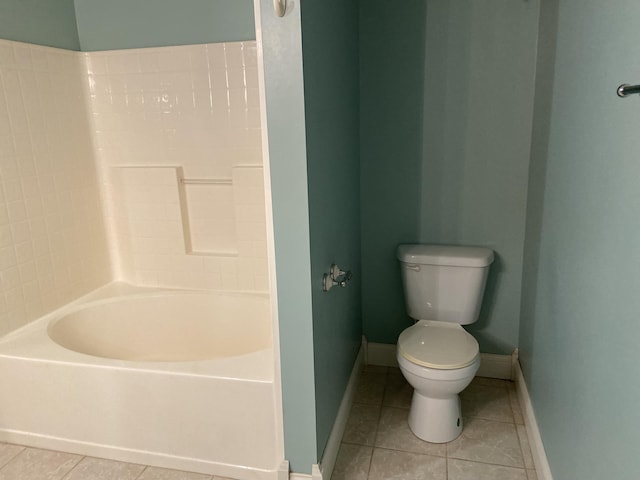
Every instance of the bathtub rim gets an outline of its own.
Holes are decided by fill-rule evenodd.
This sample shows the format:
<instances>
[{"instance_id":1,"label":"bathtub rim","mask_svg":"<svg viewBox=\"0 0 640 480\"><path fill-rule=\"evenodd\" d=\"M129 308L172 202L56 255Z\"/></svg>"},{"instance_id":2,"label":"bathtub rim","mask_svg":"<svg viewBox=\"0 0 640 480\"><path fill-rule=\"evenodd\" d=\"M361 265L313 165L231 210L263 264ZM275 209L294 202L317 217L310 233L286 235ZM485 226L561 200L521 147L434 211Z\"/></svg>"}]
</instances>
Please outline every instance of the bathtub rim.
<instances>
[{"instance_id":1,"label":"bathtub rim","mask_svg":"<svg viewBox=\"0 0 640 480\"><path fill-rule=\"evenodd\" d=\"M50 338L48 332L49 325L66 316L84 309L121 301L126 298L150 298L166 296L197 295L229 296L238 297L246 296L269 299L269 294L261 292L217 291L194 289L140 287L122 282L111 282L5 335L0 338L0 357L17 358L26 360L70 364L79 364L102 368L109 368L121 370L133 370L182 375L211 377L239 381L254 381L272 383L274 379L274 367L273 330L270 347L246 354L203 360L174 362L168 361L132 361L100 357L74 351L60 345Z\"/></svg>"}]
</instances>

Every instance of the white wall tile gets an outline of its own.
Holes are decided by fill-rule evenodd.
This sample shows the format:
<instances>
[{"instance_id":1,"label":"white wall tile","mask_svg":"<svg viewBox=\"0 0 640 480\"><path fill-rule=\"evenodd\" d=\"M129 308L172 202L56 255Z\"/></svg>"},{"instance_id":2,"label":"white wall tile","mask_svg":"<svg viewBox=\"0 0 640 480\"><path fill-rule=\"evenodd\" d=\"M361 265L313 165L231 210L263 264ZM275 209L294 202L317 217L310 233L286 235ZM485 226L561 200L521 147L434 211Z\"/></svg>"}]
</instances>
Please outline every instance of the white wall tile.
<instances>
[{"instance_id":1,"label":"white wall tile","mask_svg":"<svg viewBox=\"0 0 640 480\"><path fill-rule=\"evenodd\" d=\"M106 240L106 232L98 194L98 183L82 82L85 76L82 54L50 48L0 40L0 280L0 334L28 323L47 311L60 306L108 282L111 277Z\"/></svg>"},{"instance_id":2,"label":"white wall tile","mask_svg":"<svg viewBox=\"0 0 640 480\"><path fill-rule=\"evenodd\" d=\"M264 239L264 213L260 125L258 116L257 61L255 42L231 43L129 50L87 54L91 106L100 163L106 167L105 184L111 206L108 211L126 213L110 217L115 232L112 249L117 260L116 270L125 280L169 286L227 289L266 290L264 279L258 281L253 277L265 269L254 267L256 257L266 262L266 243ZM177 182L179 168L185 178L233 178L236 165L254 165L253 189L233 186L189 185L183 187ZM242 228L248 239L240 249L237 228ZM244 194L261 196L258 203L241 198ZM177 199L182 187L184 202L166 202L168 198ZM237 264L245 259L252 259L243 269L239 272ZM149 188L155 182L159 182L169 189ZM145 168L114 168L120 166ZM215 255L223 255L219 262ZM191 241L190 249L185 237Z\"/></svg>"},{"instance_id":3,"label":"white wall tile","mask_svg":"<svg viewBox=\"0 0 640 480\"><path fill-rule=\"evenodd\" d=\"M201 288L267 290L261 143L255 42L244 42L103 52L79 53L1 40L0 45L0 280L0 335L115 278L143 284ZM176 171L189 178L233 178L233 187L185 190L181 196ZM190 254L185 239L192 236L192 250L223 254L219 256ZM253 165L253 173L235 172L240 165Z\"/></svg>"}]
</instances>

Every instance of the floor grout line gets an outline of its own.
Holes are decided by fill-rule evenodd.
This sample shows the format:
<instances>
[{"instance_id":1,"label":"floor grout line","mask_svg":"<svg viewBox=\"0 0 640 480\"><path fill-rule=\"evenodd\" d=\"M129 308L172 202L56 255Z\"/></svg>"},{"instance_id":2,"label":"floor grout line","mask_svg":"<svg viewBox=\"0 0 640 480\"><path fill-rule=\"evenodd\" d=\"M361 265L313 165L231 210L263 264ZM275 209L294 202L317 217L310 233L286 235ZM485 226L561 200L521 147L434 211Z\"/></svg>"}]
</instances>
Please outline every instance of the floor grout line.
<instances>
[{"instance_id":1,"label":"floor grout line","mask_svg":"<svg viewBox=\"0 0 640 480\"><path fill-rule=\"evenodd\" d=\"M1 471L12 461L25 450L26 450L27 447L19 445L14 445L20 447L22 448L18 451L5 462L5 464L0 467L0 471ZM8 445L12 445L14 444L6 444Z\"/></svg>"},{"instance_id":2,"label":"floor grout line","mask_svg":"<svg viewBox=\"0 0 640 480\"><path fill-rule=\"evenodd\" d=\"M498 458L489 460L481 458L477 459L462 458L451 450L451 442L447 442L444 446L444 455L410 450L405 449L401 446L397 447L379 446L381 431L381 422L384 411L394 410L398 412L410 410L410 406L389 405L385 404L385 398L394 399L404 386L396 385L397 379L392 377L397 373L389 368L385 375L385 380L381 395L382 399L375 402L366 403L354 402L355 405L379 408L375 421L375 428L373 438L373 445L367 445L366 441L359 441L341 442L345 444L367 448L371 448L371 456L366 467L366 480L372 480L372 470L374 457L376 450L401 453L409 453L413 455L440 458L444 460L444 478L449 479L450 475L449 466L450 460L510 469L527 474L528 470L525 460L525 456L520 435L518 433L519 425L516 418L515 405L511 402L510 382L505 380L499 383L475 383L474 385L487 392L485 397L476 400L476 406L488 405L489 409L497 408L496 413L504 418L498 419L483 414L466 416L468 420L475 419L497 425L503 425L502 429L515 433L515 438L511 442L515 461L521 456L522 465L505 464L505 460ZM365 475L364 467L360 472ZM390 424L388 428L397 428ZM503 401L505 397L507 401L505 405Z\"/></svg>"}]
</instances>

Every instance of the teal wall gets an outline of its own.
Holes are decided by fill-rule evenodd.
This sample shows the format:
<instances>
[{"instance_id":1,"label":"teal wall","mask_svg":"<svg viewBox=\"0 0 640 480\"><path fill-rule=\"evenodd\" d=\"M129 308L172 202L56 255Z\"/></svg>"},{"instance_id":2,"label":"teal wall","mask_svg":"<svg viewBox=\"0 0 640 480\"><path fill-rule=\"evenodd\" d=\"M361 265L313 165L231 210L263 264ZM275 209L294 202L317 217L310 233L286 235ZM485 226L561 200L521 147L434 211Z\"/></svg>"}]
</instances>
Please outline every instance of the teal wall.
<instances>
[{"instance_id":1,"label":"teal wall","mask_svg":"<svg viewBox=\"0 0 640 480\"><path fill-rule=\"evenodd\" d=\"M302 2L302 34L304 77L311 259L311 278L313 311L314 371L316 390L316 422L318 458L322 456L361 343L362 325L360 306L360 229L359 188L358 13L357 2L344 2L340 0L327 0L323 2ZM353 280L347 288L335 288L323 293L321 279L333 262L353 272Z\"/></svg>"},{"instance_id":2,"label":"teal wall","mask_svg":"<svg viewBox=\"0 0 640 480\"><path fill-rule=\"evenodd\" d=\"M539 0L517 0L465 1L429 0L427 12L424 148L423 152L420 239L422 243L480 245L492 248L497 255L491 267L483 307L478 322L467 327L480 343L481 352L508 354L518 345L518 336L530 142L532 122Z\"/></svg>"},{"instance_id":3,"label":"teal wall","mask_svg":"<svg viewBox=\"0 0 640 480\"><path fill-rule=\"evenodd\" d=\"M75 50L90 51L220 42L250 40L255 39L253 0L119 0L0 0L0 38Z\"/></svg>"},{"instance_id":4,"label":"teal wall","mask_svg":"<svg viewBox=\"0 0 640 480\"><path fill-rule=\"evenodd\" d=\"M264 58L271 187L274 221L285 436L285 456L294 472L311 473L311 465L320 461L359 348L361 336L359 247L359 208L358 76L357 7L334 0L321 4L310 2L302 5L302 12L295 4L283 19L275 17L271 0L261 0L260 23ZM322 277L333 262L353 271L355 279L349 287L322 292Z\"/></svg>"},{"instance_id":5,"label":"teal wall","mask_svg":"<svg viewBox=\"0 0 640 480\"><path fill-rule=\"evenodd\" d=\"M640 300L640 225L637 220L640 209L640 137L637 132L640 119L638 98L618 99L614 91L620 83L640 83L640 68L622 45L636 45L640 40L637 22L640 4L634 0L603 2L596 0L552 0L543 2L542 29L552 33L541 37L532 156L520 343L521 361L554 479L597 480L607 478L627 480L640 478L640 418L636 409L640 402L640 385L637 372ZM557 44L551 42L557 31Z\"/></svg>"},{"instance_id":6,"label":"teal wall","mask_svg":"<svg viewBox=\"0 0 640 480\"><path fill-rule=\"evenodd\" d=\"M362 279L362 309L364 333L371 342L395 343L401 330L410 325L405 310L398 263L395 258L395 247L400 243L410 243L419 241L421 189L423 106L425 71L424 62L426 18L426 4L424 0L408 2L396 2L389 0L360 0L360 104Z\"/></svg>"},{"instance_id":7,"label":"teal wall","mask_svg":"<svg viewBox=\"0 0 640 480\"><path fill-rule=\"evenodd\" d=\"M105 50L232 41L253 40L255 36L253 5L253 0L75 0L75 12L77 19L80 44L83 51Z\"/></svg>"},{"instance_id":8,"label":"teal wall","mask_svg":"<svg viewBox=\"0 0 640 480\"><path fill-rule=\"evenodd\" d=\"M285 456L294 472L310 473L312 465L318 462L317 448L314 370L314 348L312 310L312 288L308 190L307 185L307 158L305 128L304 92L300 8L293 8L283 19L275 16L272 0L260 0L260 31L263 48L266 106L267 110L268 140L278 296L278 311L285 445Z\"/></svg>"},{"instance_id":9,"label":"teal wall","mask_svg":"<svg viewBox=\"0 0 640 480\"><path fill-rule=\"evenodd\" d=\"M489 246L496 251L496 260L492 266L480 320L470 328L483 352L507 354L517 347L529 153L532 116L537 28L539 2L535 0L458 1L430 0L391 5L391 1L361 1L362 167L363 305L364 333L371 342L395 343L400 332L410 324L405 312L395 248L400 243L433 243Z\"/></svg>"},{"instance_id":10,"label":"teal wall","mask_svg":"<svg viewBox=\"0 0 640 480\"><path fill-rule=\"evenodd\" d=\"M73 0L0 0L0 38L73 50L80 50Z\"/></svg>"}]
</instances>

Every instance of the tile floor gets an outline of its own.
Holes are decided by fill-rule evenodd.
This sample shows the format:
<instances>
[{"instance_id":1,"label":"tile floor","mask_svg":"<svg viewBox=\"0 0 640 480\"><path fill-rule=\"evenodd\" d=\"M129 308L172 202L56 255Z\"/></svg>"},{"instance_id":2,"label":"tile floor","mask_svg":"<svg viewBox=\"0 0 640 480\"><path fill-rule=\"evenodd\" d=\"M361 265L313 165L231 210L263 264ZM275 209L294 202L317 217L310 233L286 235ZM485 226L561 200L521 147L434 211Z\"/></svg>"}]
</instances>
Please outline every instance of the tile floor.
<instances>
[{"instance_id":1,"label":"tile floor","mask_svg":"<svg viewBox=\"0 0 640 480\"><path fill-rule=\"evenodd\" d=\"M465 426L462 436L447 444L429 444L418 439L408 430L407 419L412 390L397 368L367 366L362 374L331 480L537 480L521 412L513 382L477 377L461 395ZM0 443L0 480L232 480L221 477L184 472Z\"/></svg>"},{"instance_id":2,"label":"tile floor","mask_svg":"<svg viewBox=\"0 0 640 480\"><path fill-rule=\"evenodd\" d=\"M448 444L433 444L421 441L410 432L407 422L412 390L398 368L367 366L362 374L331 480L537 480L523 419L513 382L477 377L461 395L464 429L461 436Z\"/></svg>"},{"instance_id":3,"label":"tile floor","mask_svg":"<svg viewBox=\"0 0 640 480\"><path fill-rule=\"evenodd\" d=\"M223 477L199 474L126 463L59 452L0 443L0 480L232 480Z\"/></svg>"}]
</instances>

